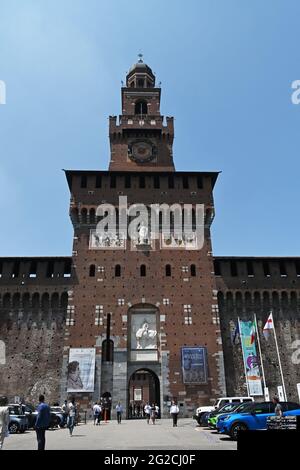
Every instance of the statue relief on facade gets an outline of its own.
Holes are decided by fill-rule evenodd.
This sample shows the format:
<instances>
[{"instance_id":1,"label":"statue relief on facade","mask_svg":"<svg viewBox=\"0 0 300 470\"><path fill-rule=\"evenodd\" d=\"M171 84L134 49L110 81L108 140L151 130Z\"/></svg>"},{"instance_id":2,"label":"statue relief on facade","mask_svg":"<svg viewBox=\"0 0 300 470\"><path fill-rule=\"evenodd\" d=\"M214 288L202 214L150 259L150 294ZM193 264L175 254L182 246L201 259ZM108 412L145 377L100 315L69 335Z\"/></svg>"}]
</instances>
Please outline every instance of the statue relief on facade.
<instances>
[{"instance_id":1,"label":"statue relief on facade","mask_svg":"<svg viewBox=\"0 0 300 470\"><path fill-rule=\"evenodd\" d=\"M141 327L136 332L136 341L137 343L136 348L139 349L156 349L157 346L156 341L157 332L158 331L149 329L149 324L146 322L144 322Z\"/></svg>"}]
</instances>

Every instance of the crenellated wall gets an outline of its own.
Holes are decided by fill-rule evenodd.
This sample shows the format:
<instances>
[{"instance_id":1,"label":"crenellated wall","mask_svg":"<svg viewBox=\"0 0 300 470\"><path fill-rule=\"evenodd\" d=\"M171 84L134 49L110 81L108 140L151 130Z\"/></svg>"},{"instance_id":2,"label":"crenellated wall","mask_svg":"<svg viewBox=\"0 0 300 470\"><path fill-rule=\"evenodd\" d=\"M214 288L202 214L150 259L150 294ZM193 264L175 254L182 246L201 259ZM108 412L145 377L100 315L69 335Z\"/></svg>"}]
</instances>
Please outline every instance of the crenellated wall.
<instances>
[{"instance_id":1,"label":"crenellated wall","mask_svg":"<svg viewBox=\"0 0 300 470\"><path fill-rule=\"evenodd\" d=\"M59 387L68 299L68 291L71 287L70 258L0 258L0 340L2 347L2 351L0 363L0 395L8 395L10 402L16 396L21 397L29 402L36 403L40 393L45 393L49 402L56 402L59 398Z\"/></svg>"},{"instance_id":2,"label":"crenellated wall","mask_svg":"<svg viewBox=\"0 0 300 470\"><path fill-rule=\"evenodd\" d=\"M233 340L238 319L251 321L256 313L266 382L271 395L277 393L277 386L282 384L273 331L266 341L262 331L271 310L273 315L288 400L299 401L297 390L297 383L300 383L300 293L299 258L246 258L215 257L215 268L218 292L218 299L224 354L225 370L227 391L229 395L244 395L246 391L241 346L238 336Z\"/></svg>"}]
</instances>

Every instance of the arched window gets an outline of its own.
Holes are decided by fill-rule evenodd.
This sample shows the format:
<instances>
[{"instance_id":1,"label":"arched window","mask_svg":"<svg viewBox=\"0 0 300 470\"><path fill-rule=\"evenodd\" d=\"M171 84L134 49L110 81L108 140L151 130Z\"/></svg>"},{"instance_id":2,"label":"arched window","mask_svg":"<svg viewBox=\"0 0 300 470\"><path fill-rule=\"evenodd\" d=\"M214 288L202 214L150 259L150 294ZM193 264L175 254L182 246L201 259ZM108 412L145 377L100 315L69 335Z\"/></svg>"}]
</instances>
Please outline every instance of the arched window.
<instances>
[{"instance_id":1,"label":"arched window","mask_svg":"<svg viewBox=\"0 0 300 470\"><path fill-rule=\"evenodd\" d=\"M167 277L170 277L171 275L171 265L169 264L167 264L165 268L165 272Z\"/></svg>"},{"instance_id":2,"label":"arched window","mask_svg":"<svg viewBox=\"0 0 300 470\"><path fill-rule=\"evenodd\" d=\"M138 100L135 105L135 114L137 115L144 114L144 115L148 113L148 111L147 102L143 100Z\"/></svg>"},{"instance_id":3,"label":"arched window","mask_svg":"<svg viewBox=\"0 0 300 470\"><path fill-rule=\"evenodd\" d=\"M145 277L146 275L146 267L145 265L141 265L140 268L140 275L141 277Z\"/></svg>"},{"instance_id":4,"label":"arched window","mask_svg":"<svg viewBox=\"0 0 300 470\"><path fill-rule=\"evenodd\" d=\"M121 267L119 264L115 266L115 277L120 277L121 275Z\"/></svg>"},{"instance_id":5,"label":"arched window","mask_svg":"<svg viewBox=\"0 0 300 470\"><path fill-rule=\"evenodd\" d=\"M89 276L91 277L95 277L95 265L93 264L94 265L90 265L89 272Z\"/></svg>"},{"instance_id":6,"label":"arched window","mask_svg":"<svg viewBox=\"0 0 300 470\"><path fill-rule=\"evenodd\" d=\"M192 264L190 268L191 276L194 277L196 276L196 265L194 264Z\"/></svg>"}]
</instances>

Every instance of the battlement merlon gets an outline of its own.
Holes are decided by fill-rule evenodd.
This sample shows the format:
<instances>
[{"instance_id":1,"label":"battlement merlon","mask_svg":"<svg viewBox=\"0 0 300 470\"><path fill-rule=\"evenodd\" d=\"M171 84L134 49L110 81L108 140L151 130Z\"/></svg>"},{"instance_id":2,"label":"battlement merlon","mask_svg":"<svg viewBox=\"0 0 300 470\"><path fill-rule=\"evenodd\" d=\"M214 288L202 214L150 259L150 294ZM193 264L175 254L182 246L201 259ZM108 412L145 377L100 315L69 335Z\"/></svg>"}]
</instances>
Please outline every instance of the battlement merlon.
<instances>
[{"instance_id":1,"label":"battlement merlon","mask_svg":"<svg viewBox=\"0 0 300 470\"><path fill-rule=\"evenodd\" d=\"M174 118L154 115L139 116L135 115L121 115L117 116L109 116L109 135L110 137L116 134L121 134L125 131L129 131L130 130L134 132L136 130L140 131L145 129L146 130L161 131L162 135L171 137L173 140L174 134Z\"/></svg>"}]
</instances>

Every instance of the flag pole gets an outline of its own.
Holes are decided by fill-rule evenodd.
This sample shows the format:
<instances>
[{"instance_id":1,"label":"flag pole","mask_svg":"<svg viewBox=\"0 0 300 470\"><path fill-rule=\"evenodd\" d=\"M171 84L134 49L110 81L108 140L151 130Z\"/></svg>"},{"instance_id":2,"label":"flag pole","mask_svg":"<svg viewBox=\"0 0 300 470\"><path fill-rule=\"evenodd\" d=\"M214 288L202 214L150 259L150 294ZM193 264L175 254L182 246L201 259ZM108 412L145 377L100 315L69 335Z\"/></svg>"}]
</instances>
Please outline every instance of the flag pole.
<instances>
[{"instance_id":1,"label":"flag pole","mask_svg":"<svg viewBox=\"0 0 300 470\"><path fill-rule=\"evenodd\" d=\"M267 388L266 384L264 368L263 363L261 348L259 335L257 321L256 314L254 314L254 318L256 334L257 338L259 352L260 356L260 360L261 364L263 378L264 388L265 389Z\"/></svg>"},{"instance_id":2,"label":"flag pole","mask_svg":"<svg viewBox=\"0 0 300 470\"><path fill-rule=\"evenodd\" d=\"M243 359L244 369L246 383L248 396L250 396L249 384L247 378L247 373L245 360L245 356L243 342L243 337L240 322L240 318L238 317L239 332L240 332L241 343Z\"/></svg>"},{"instance_id":3,"label":"flag pole","mask_svg":"<svg viewBox=\"0 0 300 470\"><path fill-rule=\"evenodd\" d=\"M287 397L286 392L284 379L283 374L281 361L279 351L278 345L277 338L274 321L273 316L273 312L271 311L273 327L274 331L274 335L276 348L277 352L279 365L282 382L282 383L284 394L285 401L287 401Z\"/></svg>"}]
</instances>

